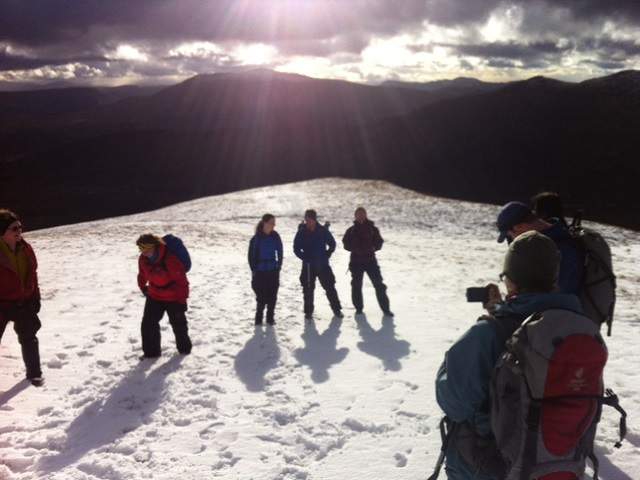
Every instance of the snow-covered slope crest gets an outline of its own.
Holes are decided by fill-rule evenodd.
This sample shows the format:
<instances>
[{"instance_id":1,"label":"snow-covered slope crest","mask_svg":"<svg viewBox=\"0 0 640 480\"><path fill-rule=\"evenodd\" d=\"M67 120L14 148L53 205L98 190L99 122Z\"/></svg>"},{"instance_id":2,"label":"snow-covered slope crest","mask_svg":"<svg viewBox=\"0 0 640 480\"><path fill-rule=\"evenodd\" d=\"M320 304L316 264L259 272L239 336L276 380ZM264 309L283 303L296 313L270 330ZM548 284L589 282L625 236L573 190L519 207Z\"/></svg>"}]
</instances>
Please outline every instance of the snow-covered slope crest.
<instances>
[{"instance_id":1,"label":"snow-covered slope crest","mask_svg":"<svg viewBox=\"0 0 640 480\"><path fill-rule=\"evenodd\" d=\"M41 344L47 386L37 390L22 383L22 366L15 334L8 329L0 349L0 480L139 479L412 479L425 478L434 464L440 445L437 423L441 414L434 399L433 378L447 348L481 313L477 306L464 303L464 288L497 280L505 247L496 243L493 225L497 207L427 197L383 182L324 179L205 198L142 214L27 233L39 257L43 298ZM331 258L346 316L342 322L333 319L321 289L316 288L316 321L305 325L302 310L298 260L292 255L292 240L305 208L316 208L322 220L328 220L339 243L357 205L365 205L386 241L379 258L396 318L383 322L370 286L365 282L365 322L356 323L351 306L347 253L341 249ZM619 300L606 375L607 383L618 392L630 414L630 438L619 451L612 448L616 432L616 417L606 411L597 439L604 480L636 479L640 461L640 415L639 354L637 350L640 235L627 230L598 226L612 244L619 281ZM136 236L147 231L180 235L190 249L195 264L190 275L192 290L188 315L195 347L186 359L175 355L171 330L163 319L163 357L155 363L140 362L139 324L144 302L136 287ZM286 249L275 329L254 329L251 323L253 302L245 251L260 214L273 212Z\"/></svg>"}]
</instances>

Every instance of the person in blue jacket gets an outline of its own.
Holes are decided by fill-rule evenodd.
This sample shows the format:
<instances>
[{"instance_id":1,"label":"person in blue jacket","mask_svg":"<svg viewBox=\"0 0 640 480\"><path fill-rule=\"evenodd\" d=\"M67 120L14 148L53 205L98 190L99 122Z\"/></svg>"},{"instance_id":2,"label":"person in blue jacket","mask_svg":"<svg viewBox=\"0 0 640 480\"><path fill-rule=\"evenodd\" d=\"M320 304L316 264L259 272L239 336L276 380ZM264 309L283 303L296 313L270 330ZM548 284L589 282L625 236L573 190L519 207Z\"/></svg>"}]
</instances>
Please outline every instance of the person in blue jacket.
<instances>
[{"instance_id":1,"label":"person in blue jacket","mask_svg":"<svg viewBox=\"0 0 640 480\"><path fill-rule=\"evenodd\" d=\"M283 261L283 248L281 239L278 233L274 230L276 222L274 215L265 213L257 225L255 234L251 239L248 251L248 260L252 275L252 287L256 296L256 302L255 325L262 325L265 305L267 309L267 324L271 325L275 324L274 314L279 286L279 275Z\"/></svg>"},{"instance_id":2,"label":"person in blue jacket","mask_svg":"<svg viewBox=\"0 0 640 480\"><path fill-rule=\"evenodd\" d=\"M445 354L445 358L437 373L436 382L436 400L451 423L449 440L447 444L445 470L449 480L500 480L501 474L491 472L492 467L498 471L501 463L497 455L492 463L491 449L487 449L487 445L495 444L490 428L489 407L490 382L493 369L499 357L504 350L506 341L522 322L532 314L550 309L565 309L582 314L582 308L577 295L556 292L560 263L560 252L552 240L538 232L532 231L518 236L510 245L504 261L503 276L507 289L506 301L502 301L498 286L494 284L489 285L489 300L485 307L491 313L491 317L483 316L460 337Z\"/></svg>"},{"instance_id":3,"label":"person in blue jacket","mask_svg":"<svg viewBox=\"0 0 640 480\"><path fill-rule=\"evenodd\" d=\"M305 213L304 222L300 224L294 240L294 254L303 261L300 281L303 289L305 318L312 318L314 307L314 294L316 278L318 278L322 287L325 291L334 315L339 318L343 317L341 305L335 286L335 277L329 263L329 259L336 248L336 242L328 227L318 224L316 210L309 209Z\"/></svg>"},{"instance_id":4,"label":"person in blue jacket","mask_svg":"<svg viewBox=\"0 0 640 480\"><path fill-rule=\"evenodd\" d=\"M577 243L572 237L566 225L559 220L555 219L545 221L537 216L527 205L521 202L514 201L506 204L499 213L496 224L499 231L498 243L503 243L506 239L509 244L522 233L530 231L538 231L553 240L560 251L561 257L559 280L559 290L563 293L579 294L582 287L584 258L584 254L580 249Z\"/></svg>"}]
</instances>

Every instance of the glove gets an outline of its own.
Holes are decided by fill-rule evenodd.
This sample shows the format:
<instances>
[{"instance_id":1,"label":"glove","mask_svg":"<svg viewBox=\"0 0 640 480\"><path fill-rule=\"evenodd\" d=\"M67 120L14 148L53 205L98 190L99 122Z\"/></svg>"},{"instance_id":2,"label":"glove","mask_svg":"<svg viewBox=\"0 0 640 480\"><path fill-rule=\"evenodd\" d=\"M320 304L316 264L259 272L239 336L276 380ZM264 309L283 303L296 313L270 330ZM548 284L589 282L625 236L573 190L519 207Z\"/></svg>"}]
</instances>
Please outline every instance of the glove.
<instances>
[{"instance_id":1,"label":"glove","mask_svg":"<svg viewBox=\"0 0 640 480\"><path fill-rule=\"evenodd\" d=\"M147 297L148 295L148 286L144 286L141 290L141 292L143 295L143 296Z\"/></svg>"}]
</instances>

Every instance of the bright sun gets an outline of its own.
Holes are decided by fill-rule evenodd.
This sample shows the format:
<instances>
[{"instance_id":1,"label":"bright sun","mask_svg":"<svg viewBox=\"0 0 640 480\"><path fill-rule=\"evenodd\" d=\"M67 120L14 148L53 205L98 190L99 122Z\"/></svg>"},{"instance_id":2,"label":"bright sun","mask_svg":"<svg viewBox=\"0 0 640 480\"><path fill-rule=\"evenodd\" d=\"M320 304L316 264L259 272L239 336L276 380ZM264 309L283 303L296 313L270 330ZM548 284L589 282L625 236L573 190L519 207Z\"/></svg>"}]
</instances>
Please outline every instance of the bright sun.
<instances>
[{"instance_id":1,"label":"bright sun","mask_svg":"<svg viewBox=\"0 0 640 480\"><path fill-rule=\"evenodd\" d=\"M259 43L257 44L243 45L234 49L232 56L236 58L244 65L264 65L272 63L277 53L277 49L273 46Z\"/></svg>"}]
</instances>

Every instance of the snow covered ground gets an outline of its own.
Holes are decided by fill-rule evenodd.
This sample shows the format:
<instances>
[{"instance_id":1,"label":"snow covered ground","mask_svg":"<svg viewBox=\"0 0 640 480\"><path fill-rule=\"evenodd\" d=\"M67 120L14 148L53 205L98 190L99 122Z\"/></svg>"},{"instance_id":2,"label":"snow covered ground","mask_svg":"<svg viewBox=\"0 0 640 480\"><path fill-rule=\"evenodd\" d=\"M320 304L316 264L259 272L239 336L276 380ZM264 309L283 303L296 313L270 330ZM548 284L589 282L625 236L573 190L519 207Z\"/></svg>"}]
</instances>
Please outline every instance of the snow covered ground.
<instances>
[{"instance_id":1,"label":"snow covered ground","mask_svg":"<svg viewBox=\"0 0 640 480\"><path fill-rule=\"evenodd\" d=\"M497 280L504 251L493 228L497 207L427 197L383 182L325 179L204 198L148 213L27 233L39 258L43 303L40 339L46 386L37 390L22 381L23 369L16 337L9 327L0 349L0 479L245 479L425 479L431 472L441 444L437 424L441 414L434 399L433 379L447 347L482 313L477 305L465 303L465 288ZM348 254L341 248L331 257L346 318L334 321L321 288L317 286L315 322L305 325L298 279L300 263L292 253L292 239L305 208L316 208L339 242L357 205L365 205L386 241L379 258L396 317L383 322L371 286L365 281L365 322L356 323L350 300ZM612 244L619 281L619 299L606 378L629 412L630 432L621 450L613 449L618 417L606 410L596 440L604 480L640 479L640 368L638 296L640 292L640 234L622 229L598 226ZM140 362L139 324L144 301L136 286L136 236L147 231L178 234L187 242L195 264L190 276L192 291L188 315L194 347L192 356L178 357L167 320L163 320L163 357L155 362ZM259 215L272 212L286 247L275 329L252 327L254 301L245 252Z\"/></svg>"}]
</instances>

